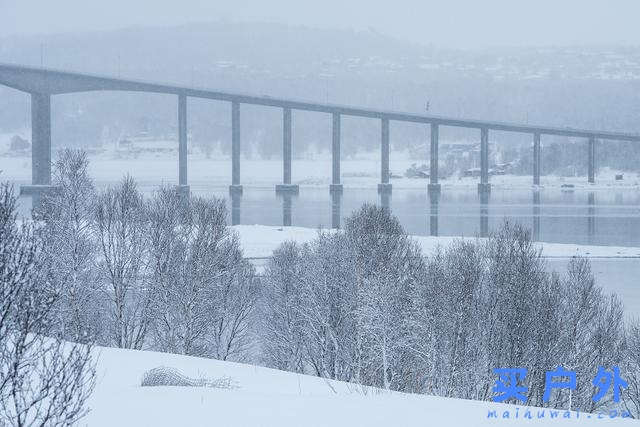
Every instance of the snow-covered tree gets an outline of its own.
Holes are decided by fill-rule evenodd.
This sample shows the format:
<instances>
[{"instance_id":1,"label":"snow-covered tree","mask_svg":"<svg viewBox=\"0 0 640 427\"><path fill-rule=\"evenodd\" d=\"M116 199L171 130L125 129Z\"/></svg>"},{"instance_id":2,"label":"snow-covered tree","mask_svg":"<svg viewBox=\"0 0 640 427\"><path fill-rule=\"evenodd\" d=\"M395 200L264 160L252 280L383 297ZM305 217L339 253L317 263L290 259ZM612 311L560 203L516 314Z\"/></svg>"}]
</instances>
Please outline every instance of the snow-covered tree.
<instances>
[{"instance_id":1,"label":"snow-covered tree","mask_svg":"<svg viewBox=\"0 0 640 427\"><path fill-rule=\"evenodd\" d=\"M148 223L144 201L133 179L127 176L117 187L108 189L99 195L97 199L94 220L95 230L99 247L99 254L96 260L103 291L107 300L107 328L111 344L117 347L142 349L149 324L149 289L145 286L148 246L147 248Z\"/></svg>"},{"instance_id":2,"label":"snow-covered tree","mask_svg":"<svg viewBox=\"0 0 640 427\"><path fill-rule=\"evenodd\" d=\"M404 389L403 371L409 361L409 321L412 308L412 298L425 266L420 249L405 233L397 218L392 215L388 209L369 204L365 204L345 220L345 237L351 250L356 278L357 305L356 312L363 353L367 356L364 361L366 383L386 388Z\"/></svg>"},{"instance_id":3,"label":"snow-covered tree","mask_svg":"<svg viewBox=\"0 0 640 427\"><path fill-rule=\"evenodd\" d=\"M243 258L237 238L226 225L226 209L223 200L185 197L173 188L162 188L149 203L149 288L152 295L152 329L155 348L165 351L224 359L244 359L249 343L250 321L258 296L254 278L253 267Z\"/></svg>"},{"instance_id":4,"label":"snow-covered tree","mask_svg":"<svg viewBox=\"0 0 640 427\"><path fill-rule=\"evenodd\" d=\"M622 395L625 408L636 418L640 418L640 321L636 320L629 325L626 336L626 345L624 363L624 370L628 384L628 389Z\"/></svg>"},{"instance_id":5,"label":"snow-covered tree","mask_svg":"<svg viewBox=\"0 0 640 427\"><path fill-rule=\"evenodd\" d=\"M457 241L447 248L436 253L428 263L428 272L416 296L417 309L414 316L414 325L413 347L424 366L426 391L435 394L468 398L479 398L483 393L488 381L486 370L486 354L483 336L486 332L484 319L486 314L483 302L485 284L486 261L482 247L474 242Z\"/></svg>"},{"instance_id":6,"label":"snow-covered tree","mask_svg":"<svg viewBox=\"0 0 640 427\"><path fill-rule=\"evenodd\" d=\"M624 332L622 306L617 297L604 295L601 288L596 285L588 259L582 258L572 258L569 262L563 288L564 299L562 309L562 320L559 328L563 333L563 345L562 364L567 368L574 370L580 378L593 378L599 366L611 367L622 362ZM605 397L597 402L593 402L593 387L589 380L578 384L577 389L570 394L572 407L591 412L605 407L612 402Z\"/></svg>"},{"instance_id":7,"label":"snow-covered tree","mask_svg":"<svg viewBox=\"0 0 640 427\"><path fill-rule=\"evenodd\" d=\"M294 356L295 367L320 376L404 390L412 355L409 345L409 316L414 288L424 269L424 264L417 246L407 237L397 221L387 210L371 205L366 205L347 220L344 234L320 232L316 241L302 247L288 243L277 250L266 272L266 285L263 290L266 332L264 349L268 360L275 364Z\"/></svg>"},{"instance_id":8,"label":"snow-covered tree","mask_svg":"<svg viewBox=\"0 0 640 427\"><path fill-rule=\"evenodd\" d=\"M88 159L84 151L64 149L60 152L53 166L56 191L48 193L43 201L39 217L43 219L45 225L41 231L45 243L44 254L48 259L51 266L50 279L60 294L55 310L60 323L61 332L65 338L73 340L85 340L84 334L88 334L100 341L101 336L104 307L101 303L103 299L98 289L98 281L95 263L98 249L93 231L93 218L96 196L92 181L88 173Z\"/></svg>"},{"instance_id":9,"label":"snow-covered tree","mask_svg":"<svg viewBox=\"0 0 640 427\"><path fill-rule=\"evenodd\" d=\"M358 377L361 365L361 334L357 327L357 294L355 290L356 282L350 249L343 235L339 234L320 232L317 239L306 249L302 255L304 261L300 269L305 273L299 283L300 304L296 309L304 321L304 362L313 374L327 378L360 382Z\"/></svg>"},{"instance_id":10,"label":"snow-covered tree","mask_svg":"<svg viewBox=\"0 0 640 427\"><path fill-rule=\"evenodd\" d=\"M15 212L16 200L9 185L1 185L0 190L0 424L20 426L61 426L76 423L86 412L85 402L93 387L94 371L90 345L63 342L58 338L54 308L59 298L58 290L48 280L49 267L42 251L43 242L30 223L18 226Z\"/></svg>"},{"instance_id":11,"label":"snow-covered tree","mask_svg":"<svg viewBox=\"0 0 640 427\"><path fill-rule=\"evenodd\" d=\"M263 297L261 301L261 323L262 353L264 357L264 361L268 366L283 370L295 372L304 372L303 362L305 341L305 320L302 315L301 308L304 289L302 285L305 274L303 248L293 242L285 242L274 252L265 270L264 278L261 282Z\"/></svg>"}]
</instances>

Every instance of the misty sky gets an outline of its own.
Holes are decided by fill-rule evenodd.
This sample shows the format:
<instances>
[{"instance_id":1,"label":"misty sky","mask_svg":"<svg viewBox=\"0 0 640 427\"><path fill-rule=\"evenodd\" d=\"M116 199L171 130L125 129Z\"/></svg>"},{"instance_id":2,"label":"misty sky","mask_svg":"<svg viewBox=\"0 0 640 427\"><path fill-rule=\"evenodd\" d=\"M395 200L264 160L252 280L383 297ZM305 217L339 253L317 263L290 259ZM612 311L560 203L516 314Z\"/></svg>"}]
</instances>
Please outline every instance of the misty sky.
<instances>
[{"instance_id":1,"label":"misty sky","mask_svg":"<svg viewBox=\"0 0 640 427\"><path fill-rule=\"evenodd\" d=\"M506 45L640 44L640 0L395 0L391 1L365 0L228 0L0 0L0 36L15 34L45 34L49 33L112 29L141 25L170 25L223 19L237 21L262 21L295 24L324 28L372 29L396 37L420 43L466 48Z\"/></svg>"}]
</instances>

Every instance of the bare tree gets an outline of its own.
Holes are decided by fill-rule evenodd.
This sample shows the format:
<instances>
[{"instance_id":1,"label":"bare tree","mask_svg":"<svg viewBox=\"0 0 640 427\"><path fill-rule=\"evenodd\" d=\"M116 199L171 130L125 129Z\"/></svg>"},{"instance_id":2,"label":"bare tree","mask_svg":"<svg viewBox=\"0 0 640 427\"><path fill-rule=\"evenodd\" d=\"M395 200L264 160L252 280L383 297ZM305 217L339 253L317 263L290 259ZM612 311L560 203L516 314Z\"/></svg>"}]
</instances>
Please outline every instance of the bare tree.
<instances>
[{"instance_id":1,"label":"bare tree","mask_svg":"<svg viewBox=\"0 0 640 427\"><path fill-rule=\"evenodd\" d=\"M93 232L93 216L96 196L92 181L88 174L88 161L85 151L65 149L61 151L54 165L54 183L56 190L47 194L44 198L40 215L45 225L41 231L45 242L44 253L54 267L50 273L50 280L61 294L55 309L63 337L73 340L98 339L102 332L103 313L102 296L99 292L95 261L98 249ZM87 333L91 334L91 339L82 335Z\"/></svg>"},{"instance_id":2,"label":"bare tree","mask_svg":"<svg viewBox=\"0 0 640 427\"><path fill-rule=\"evenodd\" d=\"M555 390L552 401L544 403L545 374L559 365L574 371L582 378L592 378L598 367L620 364L624 348L621 304L615 296L605 295L595 282L587 259L570 260L565 276L548 272L540 252L530 239L529 231L522 226L506 223L489 240L457 241L425 260L417 247L387 210L366 204L346 220L344 232L319 233L316 240L302 247L288 242L277 250L267 269L263 295L265 356L272 366L384 388L462 398L486 400L493 398L494 368L527 367L528 404L589 411L612 407L610 397L594 403L590 383L583 380L576 390ZM637 332L633 328L627 336L627 364L637 370L635 345ZM638 403L632 387L627 396L629 405Z\"/></svg>"},{"instance_id":3,"label":"bare tree","mask_svg":"<svg viewBox=\"0 0 640 427\"><path fill-rule=\"evenodd\" d=\"M42 243L30 224L26 223L19 227L16 222L16 200L7 184L0 187L0 423L21 426L57 426L74 424L86 413L85 403L93 387L94 371L90 345L66 343L54 336L47 336L56 326L52 313L59 295L47 279L48 266L42 252Z\"/></svg>"},{"instance_id":4,"label":"bare tree","mask_svg":"<svg viewBox=\"0 0 640 427\"><path fill-rule=\"evenodd\" d=\"M303 372L304 331L304 319L301 314L300 306L303 295L302 279L304 275L302 248L294 242L285 242L275 251L266 268L262 285L263 289L261 334L262 342L262 353L267 365L278 369L296 372Z\"/></svg>"},{"instance_id":5,"label":"bare tree","mask_svg":"<svg viewBox=\"0 0 640 427\"><path fill-rule=\"evenodd\" d=\"M144 202L134 180L128 176L115 188L110 188L98 196L94 220L100 252L97 261L100 277L108 303L109 316L108 320L111 343L117 347L139 349L143 346L149 323L149 291L145 286L145 276L147 272L147 230L148 224Z\"/></svg>"},{"instance_id":6,"label":"bare tree","mask_svg":"<svg viewBox=\"0 0 640 427\"><path fill-rule=\"evenodd\" d=\"M367 204L347 220L345 233L320 233L313 243L302 247L292 244L285 244L277 251L267 270L264 290L266 356L277 366L293 366L298 369L324 377L374 385L389 388L403 389L409 366L410 352L406 344L409 334L410 295L424 265L418 249L387 210Z\"/></svg>"},{"instance_id":7,"label":"bare tree","mask_svg":"<svg viewBox=\"0 0 640 427\"><path fill-rule=\"evenodd\" d=\"M563 332L563 366L576 371L577 375L584 378L592 378L599 366L616 366L622 361L623 347L623 319L622 306L616 295L608 296L604 295L601 288L596 285L588 259L583 258L572 258L569 262L563 288L564 292L563 317L559 330ZM571 395L572 407L591 412L608 406L612 401L606 397L595 403L592 398L593 390L590 382L578 384L576 389Z\"/></svg>"},{"instance_id":8,"label":"bare tree","mask_svg":"<svg viewBox=\"0 0 640 427\"><path fill-rule=\"evenodd\" d=\"M640 322L636 319L629 327L626 335L625 370L627 377L628 389L622 393L624 405L629 412L636 418L640 418Z\"/></svg>"},{"instance_id":9,"label":"bare tree","mask_svg":"<svg viewBox=\"0 0 640 427\"><path fill-rule=\"evenodd\" d=\"M362 359L366 383L386 388L404 389L404 367L409 355L407 345L409 341L409 320L412 309L412 295L425 267L420 249L406 234L396 217L392 216L388 209L369 204L365 204L345 221L345 237L352 252L357 288L357 306L356 311L363 352L367 357Z\"/></svg>"},{"instance_id":10,"label":"bare tree","mask_svg":"<svg viewBox=\"0 0 640 427\"><path fill-rule=\"evenodd\" d=\"M207 335L207 353L216 359L225 360L246 360L252 347L251 338L251 326L250 322L259 297L259 290L255 277L254 267L244 258L236 235L232 235L229 245L231 248L227 255L226 263L221 268L222 273L213 290L213 328L212 333Z\"/></svg>"},{"instance_id":11,"label":"bare tree","mask_svg":"<svg viewBox=\"0 0 640 427\"><path fill-rule=\"evenodd\" d=\"M174 189L164 188L159 191L151 202L149 207L150 231L150 283L147 288L152 289L153 330L154 346L164 351L226 359L243 359L247 354L250 320L258 295L253 276L253 268L243 257L236 236L231 233L226 225L226 208L224 202L217 199L185 198Z\"/></svg>"}]
</instances>

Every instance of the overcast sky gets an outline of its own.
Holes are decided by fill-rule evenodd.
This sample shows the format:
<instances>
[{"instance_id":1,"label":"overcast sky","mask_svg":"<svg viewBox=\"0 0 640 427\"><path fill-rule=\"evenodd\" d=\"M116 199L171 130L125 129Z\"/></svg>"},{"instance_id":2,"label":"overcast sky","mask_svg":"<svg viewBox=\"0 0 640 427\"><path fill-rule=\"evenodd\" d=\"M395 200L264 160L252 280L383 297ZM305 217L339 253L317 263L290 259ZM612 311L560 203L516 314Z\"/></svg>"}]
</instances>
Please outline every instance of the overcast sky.
<instances>
[{"instance_id":1,"label":"overcast sky","mask_svg":"<svg viewBox=\"0 0 640 427\"><path fill-rule=\"evenodd\" d=\"M467 48L492 46L594 44L640 44L640 0L342 0L172 0L0 0L0 36L15 34L37 34L112 29L141 25L168 25L224 19L236 21L262 21L295 24L324 28L352 28L358 30L371 28L386 34L420 43Z\"/></svg>"}]
</instances>

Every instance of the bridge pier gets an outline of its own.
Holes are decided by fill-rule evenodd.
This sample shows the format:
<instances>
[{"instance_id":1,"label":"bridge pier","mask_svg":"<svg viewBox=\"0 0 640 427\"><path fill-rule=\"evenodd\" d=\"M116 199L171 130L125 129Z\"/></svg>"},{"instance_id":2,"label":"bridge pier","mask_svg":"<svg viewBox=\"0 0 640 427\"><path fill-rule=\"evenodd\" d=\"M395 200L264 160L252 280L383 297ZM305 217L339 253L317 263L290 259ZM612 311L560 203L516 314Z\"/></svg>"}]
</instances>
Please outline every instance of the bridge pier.
<instances>
[{"instance_id":1,"label":"bridge pier","mask_svg":"<svg viewBox=\"0 0 640 427\"><path fill-rule=\"evenodd\" d=\"M430 171L429 176L430 182L428 185L428 193L436 193L440 192L441 187L438 180L438 163L439 157L438 153L439 143L439 127L437 123L431 123L430 136Z\"/></svg>"},{"instance_id":2,"label":"bridge pier","mask_svg":"<svg viewBox=\"0 0 640 427\"><path fill-rule=\"evenodd\" d=\"M533 186L540 186L540 173L541 169L540 164L541 157L540 146L540 133L534 133L533 138Z\"/></svg>"},{"instance_id":3,"label":"bridge pier","mask_svg":"<svg viewBox=\"0 0 640 427\"><path fill-rule=\"evenodd\" d=\"M332 183L330 186L330 193L342 193L343 187L340 181L341 177L340 170L340 160L341 118L340 113L332 113Z\"/></svg>"},{"instance_id":4,"label":"bridge pier","mask_svg":"<svg viewBox=\"0 0 640 427\"><path fill-rule=\"evenodd\" d=\"M380 199L380 203L381 207L391 210L392 192L390 191L381 191L383 192L379 192Z\"/></svg>"},{"instance_id":5,"label":"bridge pier","mask_svg":"<svg viewBox=\"0 0 640 427\"><path fill-rule=\"evenodd\" d=\"M478 191L482 193L490 192L491 187L489 181L489 149L488 132L488 128L484 127L481 130L480 162L481 164L481 181L478 185Z\"/></svg>"},{"instance_id":6,"label":"bridge pier","mask_svg":"<svg viewBox=\"0 0 640 427\"><path fill-rule=\"evenodd\" d=\"M390 137L389 120L390 119L384 118L381 121L381 182L378 186L378 193L388 193L392 191L392 184L389 183L389 152L390 146L389 141Z\"/></svg>"},{"instance_id":7,"label":"bridge pier","mask_svg":"<svg viewBox=\"0 0 640 427\"><path fill-rule=\"evenodd\" d=\"M230 193L242 193L242 186L240 183L240 158L241 154L240 145L240 104L236 101L232 101L231 107L232 117L232 184L229 188Z\"/></svg>"},{"instance_id":8,"label":"bridge pier","mask_svg":"<svg viewBox=\"0 0 640 427\"><path fill-rule=\"evenodd\" d=\"M290 108L283 108L283 183L276 185L276 192L281 193L288 192L297 194L299 191L299 186L291 184L292 156L292 112Z\"/></svg>"},{"instance_id":9,"label":"bridge pier","mask_svg":"<svg viewBox=\"0 0 640 427\"><path fill-rule=\"evenodd\" d=\"M595 144L595 137L591 136L588 140L588 181L591 185L595 183Z\"/></svg>"},{"instance_id":10,"label":"bridge pier","mask_svg":"<svg viewBox=\"0 0 640 427\"><path fill-rule=\"evenodd\" d=\"M20 189L21 194L39 195L52 189L51 182L51 98L50 94L44 93L31 93L31 115L32 137L32 185L22 185Z\"/></svg>"},{"instance_id":11,"label":"bridge pier","mask_svg":"<svg viewBox=\"0 0 640 427\"><path fill-rule=\"evenodd\" d=\"M185 95L178 95L178 140L179 144L178 151L178 183L180 191L188 194L189 190L187 175L187 99Z\"/></svg>"}]
</instances>

